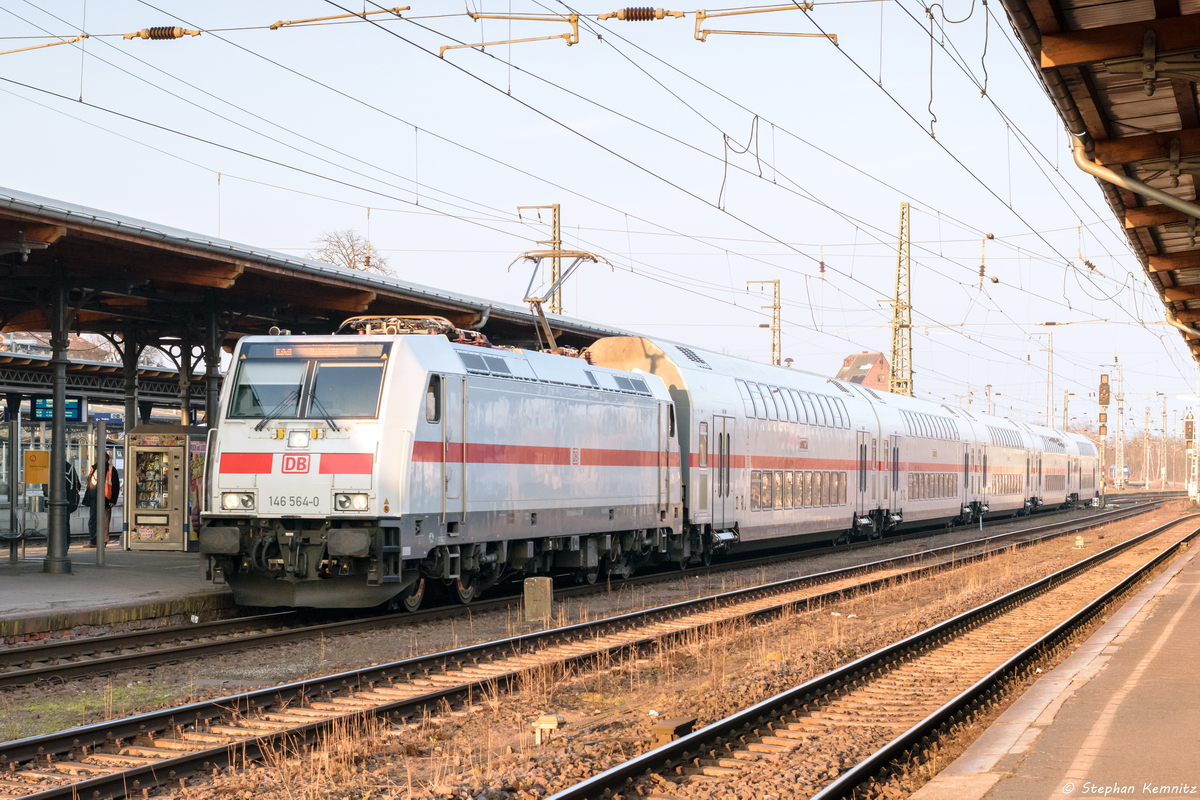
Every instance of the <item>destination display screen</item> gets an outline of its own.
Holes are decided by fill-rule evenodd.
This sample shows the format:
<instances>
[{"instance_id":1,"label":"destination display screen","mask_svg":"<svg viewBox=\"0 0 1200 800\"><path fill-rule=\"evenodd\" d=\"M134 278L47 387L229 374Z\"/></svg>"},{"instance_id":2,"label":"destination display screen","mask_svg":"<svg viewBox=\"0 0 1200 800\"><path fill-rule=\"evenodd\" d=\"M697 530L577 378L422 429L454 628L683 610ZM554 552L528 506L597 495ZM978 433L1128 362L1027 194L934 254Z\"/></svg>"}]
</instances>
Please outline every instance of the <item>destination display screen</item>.
<instances>
[{"instance_id":1,"label":"destination display screen","mask_svg":"<svg viewBox=\"0 0 1200 800\"><path fill-rule=\"evenodd\" d=\"M374 358L381 358L385 356L389 347L388 343L316 343L310 344L288 343L254 343L246 346L243 350L243 355L248 358L259 359L284 358L327 359L353 358L357 359Z\"/></svg>"}]
</instances>

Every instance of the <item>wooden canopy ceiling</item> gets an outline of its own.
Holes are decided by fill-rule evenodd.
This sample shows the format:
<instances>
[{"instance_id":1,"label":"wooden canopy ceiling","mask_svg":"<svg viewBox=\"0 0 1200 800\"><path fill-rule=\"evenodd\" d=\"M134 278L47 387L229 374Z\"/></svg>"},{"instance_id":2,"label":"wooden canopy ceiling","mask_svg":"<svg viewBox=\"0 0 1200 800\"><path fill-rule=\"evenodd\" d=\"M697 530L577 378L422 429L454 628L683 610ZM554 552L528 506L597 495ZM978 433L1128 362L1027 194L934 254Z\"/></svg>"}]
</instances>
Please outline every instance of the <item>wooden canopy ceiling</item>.
<instances>
[{"instance_id":1,"label":"wooden canopy ceiling","mask_svg":"<svg viewBox=\"0 0 1200 800\"><path fill-rule=\"evenodd\" d=\"M198 343L210 312L216 311L224 348L243 335L266 333L271 326L313 334L334 332L345 318L360 315L438 315L460 327L482 330L496 343L532 347L536 342L534 319L526 308L457 295L387 277L343 269L60 202L0 188L0 331L49 330L49 292L59 285L67 287L71 307L77 309L71 330L123 335L133 324L142 343L178 338ZM579 347L619 331L553 317L550 326L564 344Z\"/></svg>"},{"instance_id":2,"label":"wooden canopy ceiling","mask_svg":"<svg viewBox=\"0 0 1200 800\"><path fill-rule=\"evenodd\" d=\"M1068 129L1086 140L1088 156L1097 164L1188 201L1196 201L1200 159L1200 110L1197 103L1196 81L1200 76L1200 0L1002 0L1008 16L1043 80ZM1200 250L1195 217L1097 179L1153 286L1158 290L1168 316L1183 324L1181 331L1194 358L1200 359L1200 333L1191 326L1200 321Z\"/></svg>"}]
</instances>

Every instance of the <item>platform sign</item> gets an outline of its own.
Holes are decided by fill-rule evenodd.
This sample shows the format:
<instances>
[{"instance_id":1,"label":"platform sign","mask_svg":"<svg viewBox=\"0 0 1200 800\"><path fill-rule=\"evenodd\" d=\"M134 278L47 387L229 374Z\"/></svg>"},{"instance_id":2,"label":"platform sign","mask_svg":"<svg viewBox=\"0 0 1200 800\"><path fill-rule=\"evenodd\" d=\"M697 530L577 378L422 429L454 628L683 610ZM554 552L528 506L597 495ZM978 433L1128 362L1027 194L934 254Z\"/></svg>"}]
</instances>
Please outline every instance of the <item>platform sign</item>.
<instances>
[{"instance_id":1,"label":"platform sign","mask_svg":"<svg viewBox=\"0 0 1200 800\"><path fill-rule=\"evenodd\" d=\"M124 420L124 416L123 412L92 412L92 419L98 421L104 421L107 423L114 423L123 424Z\"/></svg>"},{"instance_id":2,"label":"platform sign","mask_svg":"<svg viewBox=\"0 0 1200 800\"><path fill-rule=\"evenodd\" d=\"M25 466L25 483L30 484L48 484L50 480L49 470L50 462L50 455L49 451L28 450L24 451Z\"/></svg>"},{"instance_id":3,"label":"platform sign","mask_svg":"<svg viewBox=\"0 0 1200 800\"><path fill-rule=\"evenodd\" d=\"M66 397L64 407L66 421L84 421L86 416L86 404L83 397ZM53 398L44 397L33 399L33 420L51 420L53 415Z\"/></svg>"}]
</instances>

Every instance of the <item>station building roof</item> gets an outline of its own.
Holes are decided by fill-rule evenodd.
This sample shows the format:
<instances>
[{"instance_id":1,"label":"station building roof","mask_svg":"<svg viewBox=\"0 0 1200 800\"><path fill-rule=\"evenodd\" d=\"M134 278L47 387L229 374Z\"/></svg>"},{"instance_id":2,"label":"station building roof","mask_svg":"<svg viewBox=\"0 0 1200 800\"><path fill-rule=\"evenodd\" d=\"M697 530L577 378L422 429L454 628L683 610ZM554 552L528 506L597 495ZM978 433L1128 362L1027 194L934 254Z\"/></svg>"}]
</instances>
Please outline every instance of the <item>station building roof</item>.
<instances>
[{"instance_id":1,"label":"station building roof","mask_svg":"<svg viewBox=\"0 0 1200 800\"><path fill-rule=\"evenodd\" d=\"M0 318L0 331L48 330L46 292L53 286L67 285L75 315L70 328L74 331L120 334L136 324L140 341L190 337L198 345L206 308L220 311L220 344L228 349L239 336L266 332L271 326L310 333L332 333L346 317L361 315L433 315L445 317L459 327L481 330L497 343L528 347L536 343L535 319L527 308L446 291L388 276L345 269L333 265L0 187ZM599 337L626 333L620 330L548 314L554 335L564 344L582 348Z\"/></svg>"},{"instance_id":2,"label":"station building roof","mask_svg":"<svg viewBox=\"0 0 1200 800\"><path fill-rule=\"evenodd\" d=\"M1200 359L1200 246L1195 215L1117 184L1128 177L1181 200L1195 203L1200 170L1200 109L1197 102L1196 80L1200 77L1200 0L1002 0L1005 10L1067 128L1082 140L1083 167L1096 166L1115 174L1119 182L1096 177L1106 199L1164 306L1168 322L1180 330L1194 358Z\"/></svg>"}]
</instances>

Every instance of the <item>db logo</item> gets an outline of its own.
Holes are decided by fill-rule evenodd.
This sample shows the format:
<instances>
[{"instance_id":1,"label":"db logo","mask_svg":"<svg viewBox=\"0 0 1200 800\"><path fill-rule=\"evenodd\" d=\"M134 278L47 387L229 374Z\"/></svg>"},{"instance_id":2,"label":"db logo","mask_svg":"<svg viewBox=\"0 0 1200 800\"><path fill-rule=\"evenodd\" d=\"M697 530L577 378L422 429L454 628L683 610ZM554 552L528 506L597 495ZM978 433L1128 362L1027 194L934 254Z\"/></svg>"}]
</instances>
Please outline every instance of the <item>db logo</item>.
<instances>
[{"instance_id":1,"label":"db logo","mask_svg":"<svg viewBox=\"0 0 1200 800\"><path fill-rule=\"evenodd\" d=\"M308 473L310 468L310 455L306 455L284 454L282 464L282 473Z\"/></svg>"}]
</instances>

